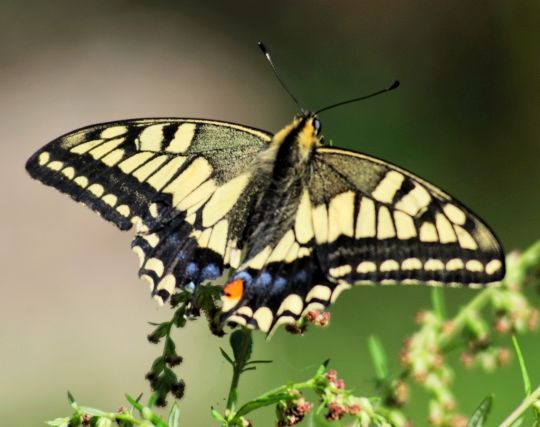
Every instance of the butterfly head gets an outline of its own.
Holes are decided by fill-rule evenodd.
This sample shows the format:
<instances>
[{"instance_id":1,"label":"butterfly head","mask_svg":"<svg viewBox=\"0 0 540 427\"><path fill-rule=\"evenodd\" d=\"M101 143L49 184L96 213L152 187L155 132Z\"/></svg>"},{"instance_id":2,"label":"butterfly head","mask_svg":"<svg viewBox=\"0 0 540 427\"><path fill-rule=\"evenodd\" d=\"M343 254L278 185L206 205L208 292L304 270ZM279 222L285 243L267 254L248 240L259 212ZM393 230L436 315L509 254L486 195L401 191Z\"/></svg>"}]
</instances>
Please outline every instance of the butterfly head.
<instances>
[{"instance_id":1,"label":"butterfly head","mask_svg":"<svg viewBox=\"0 0 540 427\"><path fill-rule=\"evenodd\" d=\"M314 150L318 147L324 144L321 132L321 122L315 114L310 112L304 112L294 117L292 122L281 130L274 136L273 143L281 147L288 147L293 148L300 158L306 158L310 157Z\"/></svg>"}]
</instances>

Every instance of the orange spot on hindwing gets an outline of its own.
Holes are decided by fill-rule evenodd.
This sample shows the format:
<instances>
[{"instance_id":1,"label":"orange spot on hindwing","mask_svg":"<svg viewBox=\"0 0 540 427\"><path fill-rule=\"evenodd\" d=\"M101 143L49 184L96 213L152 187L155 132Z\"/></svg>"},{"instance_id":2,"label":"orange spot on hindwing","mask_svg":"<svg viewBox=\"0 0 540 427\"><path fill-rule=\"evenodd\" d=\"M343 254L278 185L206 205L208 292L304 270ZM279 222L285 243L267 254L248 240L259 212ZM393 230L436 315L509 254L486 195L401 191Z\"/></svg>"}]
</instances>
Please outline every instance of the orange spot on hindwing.
<instances>
[{"instance_id":1,"label":"orange spot on hindwing","mask_svg":"<svg viewBox=\"0 0 540 427\"><path fill-rule=\"evenodd\" d=\"M230 282L226 285L225 286L223 290L223 294L228 298L235 300L237 300L241 298L244 292L244 281L241 279L237 279L231 282Z\"/></svg>"}]
</instances>

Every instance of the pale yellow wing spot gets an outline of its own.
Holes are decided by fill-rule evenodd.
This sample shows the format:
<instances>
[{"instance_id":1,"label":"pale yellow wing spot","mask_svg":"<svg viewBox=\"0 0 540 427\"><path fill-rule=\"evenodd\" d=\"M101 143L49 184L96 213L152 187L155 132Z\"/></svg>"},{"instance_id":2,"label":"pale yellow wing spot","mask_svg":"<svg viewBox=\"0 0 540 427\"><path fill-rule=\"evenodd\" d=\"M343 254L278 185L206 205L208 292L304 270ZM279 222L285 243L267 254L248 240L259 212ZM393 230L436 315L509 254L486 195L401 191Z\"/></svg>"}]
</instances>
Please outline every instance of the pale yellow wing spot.
<instances>
[{"instance_id":1,"label":"pale yellow wing spot","mask_svg":"<svg viewBox=\"0 0 540 427\"><path fill-rule=\"evenodd\" d=\"M195 132L196 128L196 123L182 123L178 128L174 136L168 145L165 150L172 153L184 153L190 146L192 142Z\"/></svg>"},{"instance_id":2,"label":"pale yellow wing spot","mask_svg":"<svg viewBox=\"0 0 540 427\"><path fill-rule=\"evenodd\" d=\"M198 157L192 161L192 163L179 175L165 187L162 191L171 194L173 199L171 204L175 206L179 203L192 191L209 178L212 172L212 167L207 160L201 157Z\"/></svg>"},{"instance_id":3,"label":"pale yellow wing spot","mask_svg":"<svg viewBox=\"0 0 540 427\"><path fill-rule=\"evenodd\" d=\"M420 227L419 237L422 242L436 242L438 241L438 237L436 229L433 223L428 222L424 222Z\"/></svg>"},{"instance_id":4,"label":"pale yellow wing spot","mask_svg":"<svg viewBox=\"0 0 540 427\"><path fill-rule=\"evenodd\" d=\"M123 159L124 155L125 154L123 149L119 148L112 151L100 159L104 164L110 167L114 166L115 165Z\"/></svg>"},{"instance_id":5,"label":"pale yellow wing spot","mask_svg":"<svg viewBox=\"0 0 540 427\"><path fill-rule=\"evenodd\" d=\"M141 151L150 151L157 152L161 151L163 139L163 128L166 124L157 124L151 125L145 127L139 136L137 140L139 144L138 149Z\"/></svg>"},{"instance_id":6,"label":"pale yellow wing spot","mask_svg":"<svg viewBox=\"0 0 540 427\"><path fill-rule=\"evenodd\" d=\"M180 168L186 161L186 157L182 156L175 156L167 162L167 163L160 167L158 171L154 173L147 179L147 183L159 191L170 181Z\"/></svg>"},{"instance_id":7,"label":"pale yellow wing spot","mask_svg":"<svg viewBox=\"0 0 540 427\"><path fill-rule=\"evenodd\" d=\"M400 188L405 178L402 174L396 171L390 170L392 171L387 172L383 179L379 183L376 188L371 194L374 199L380 202L388 204L392 202L394 197L396 193Z\"/></svg>"},{"instance_id":8,"label":"pale yellow wing spot","mask_svg":"<svg viewBox=\"0 0 540 427\"><path fill-rule=\"evenodd\" d=\"M465 224L466 220L466 216L464 212L459 208L451 203L448 203L444 205L443 210L446 215L454 224L461 225Z\"/></svg>"},{"instance_id":9,"label":"pale yellow wing spot","mask_svg":"<svg viewBox=\"0 0 540 427\"><path fill-rule=\"evenodd\" d=\"M120 126L113 126L105 128L100 134L100 137L104 139L109 139L117 137L123 135L128 132L128 128L125 126L118 125Z\"/></svg>"},{"instance_id":10,"label":"pale yellow wing spot","mask_svg":"<svg viewBox=\"0 0 540 427\"><path fill-rule=\"evenodd\" d=\"M341 235L353 237L354 233L354 204L355 192L349 191L337 195L330 200L328 211L328 242L330 243L336 240Z\"/></svg>"},{"instance_id":11,"label":"pale yellow wing spot","mask_svg":"<svg viewBox=\"0 0 540 427\"><path fill-rule=\"evenodd\" d=\"M377 238L383 240L381 239L386 239L395 237L395 230L391 215L389 209L385 206L380 206L378 211L377 232Z\"/></svg>"},{"instance_id":12,"label":"pale yellow wing spot","mask_svg":"<svg viewBox=\"0 0 540 427\"><path fill-rule=\"evenodd\" d=\"M313 226L316 240L318 244L326 243L328 240L328 213L327 208L325 204L320 204L322 205L317 206L312 210Z\"/></svg>"},{"instance_id":13,"label":"pale yellow wing spot","mask_svg":"<svg viewBox=\"0 0 540 427\"><path fill-rule=\"evenodd\" d=\"M459 244L464 249L478 250L478 246L476 242L473 238L466 230L461 227L457 225L453 225L456 232Z\"/></svg>"},{"instance_id":14,"label":"pale yellow wing spot","mask_svg":"<svg viewBox=\"0 0 540 427\"><path fill-rule=\"evenodd\" d=\"M58 171L62 169L64 165L63 162L59 161L55 160L57 161L52 161L49 163L47 165L48 168L55 171Z\"/></svg>"},{"instance_id":15,"label":"pale yellow wing spot","mask_svg":"<svg viewBox=\"0 0 540 427\"><path fill-rule=\"evenodd\" d=\"M251 175L250 173L243 173L232 179L216 189L214 193L203 210L202 215L202 226L207 227L213 225L227 214L235 204L249 182Z\"/></svg>"},{"instance_id":16,"label":"pale yellow wing spot","mask_svg":"<svg viewBox=\"0 0 540 427\"><path fill-rule=\"evenodd\" d=\"M403 211L414 217L415 216L421 214L430 204L432 199L430 193L421 185L415 182L415 187L410 192L405 195L396 203L395 208Z\"/></svg>"},{"instance_id":17,"label":"pale yellow wing spot","mask_svg":"<svg viewBox=\"0 0 540 427\"><path fill-rule=\"evenodd\" d=\"M356 221L356 225L355 238L364 238L375 237L376 233L376 217L375 204L373 200L367 197L363 197L361 200L360 205L358 216Z\"/></svg>"},{"instance_id":18,"label":"pale yellow wing spot","mask_svg":"<svg viewBox=\"0 0 540 427\"><path fill-rule=\"evenodd\" d=\"M399 239L403 240L410 239L416 237L417 233L413 218L409 215L401 211L395 211L393 212L397 235Z\"/></svg>"},{"instance_id":19,"label":"pale yellow wing spot","mask_svg":"<svg viewBox=\"0 0 540 427\"><path fill-rule=\"evenodd\" d=\"M309 194L307 190L304 190L302 194L300 202L297 211L295 219L295 224L294 228L297 240L299 243L304 244L311 240L314 236L313 226L311 217L312 215L311 203Z\"/></svg>"},{"instance_id":20,"label":"pale yellow wing spot","mask_svg":"<svg viewBox=\"0 0 540 427\"><path fill-rule=\"evenodd\" d=\"M382 262L380 266L379 267L380 272L395 271L399 270L399 264L396 260L390 259Z\"/></svg>"},{"instance_id":21,"label":"pale yellow wing spot","mask_svg":"<svg viewBox=\"0 0 540 427\"><path fill-rule=\"evenodd\" d=\"M451 224L448 220L445 215L441 213L437 213L435 216L435 223L440 242L443 243L449 243L457 241L457 237Z\"/></svg>"},{"instance_id":22,"label":"pale yellow wing spot","mask_svg":"<svg viewBox=\"0 0 540 427\"><path fill-rule=\"evenodd\" d=\"M84 154L86 153L95 147L103 143L105 141L102 139L98 139L96 140L91 140L77 145L71 148L70 151L71 152L75 154Z\"/></svg>"},{"instance_id":23,"label":"pale yellow wing spot","mask_svg":"<svg viewBox=\"0 0 540 427\"><path fill-rule=\"evenodd\" d=\"M147 152L139 152L122 161L118 165L122 172L129 174L142 165L148 160L155 155L155 153Z\"/></svg>"},{"instance_id":24,"label":"pale yellow wing spot","mask_svg":"<svg viewBox=\"0 0 540 427\"><path fill-rule=\"evenodd\" d=\"M115 149L126 140L123 138L117 138L103 143L90 150L88 153L95 159L97 160L106 155Z\"/></svg>"},{"instance_id":25,"label":"pale yellow wing spot","mask_svg":"<svg viewBox=\"0 0 540 427\"><path fill-rule=\"evenodd\" d=\"M154 158L149 161L142 166L138 168L131 174L141 182L144 182L149 176L155 172L160 168L162 164L168 160L168 156L162 155Z\"/></svg>"},{"instance_id":26,"label":"pale yellow wing spot","mask_svg":"<svg viewBox=\"0 0 540 427\"><path fill-rule=\"evenodd\" d=\"M430 259L426 261L424 265L424 269L427 271L435 271L442 270L446 269L444 264L441 260L435 259Z\"/></svg>"},{"instance_id":27,"label":"pale yellow wing spot","mask_svg":"<svg viewBox=\"0 0 540 427\"><path fill-rule=\"evenodd\" d=\"M300 315L302 311L304 305L303 300L299 295L295 294L290 294L283 300L277 312L277 316L279 316L285 312L288 311L296 315Z\"/></svg>"},{"instance_id":28,"label":"pale yellow wing spot","mask_svg":"<svg viewBox=\"0 0 540 427\"><path fill-rule=\"evenodd\" d=\"M71 180L74 178L75 174L75 169L72 167L70 166L65 168L61 171L64 176Z\"/></svg>"}]
</instances>

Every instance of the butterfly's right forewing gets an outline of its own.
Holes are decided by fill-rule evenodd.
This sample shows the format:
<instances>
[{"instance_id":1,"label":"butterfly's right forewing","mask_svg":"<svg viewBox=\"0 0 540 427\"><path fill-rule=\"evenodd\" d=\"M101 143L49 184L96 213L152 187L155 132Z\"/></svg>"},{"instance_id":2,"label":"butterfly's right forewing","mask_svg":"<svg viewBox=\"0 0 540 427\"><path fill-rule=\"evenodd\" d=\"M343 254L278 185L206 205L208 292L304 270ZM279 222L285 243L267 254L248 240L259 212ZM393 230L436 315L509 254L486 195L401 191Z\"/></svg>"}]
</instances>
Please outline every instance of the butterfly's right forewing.
<instances>
[{"instance_id":1,"label":"butterfly's right forewing","mask_svg":"<svg viewBox=\"0 0 540 427\"><path fill-rule=\"evenodd\" d=\"M46 184L54 187L83 203L122 229L130 229L134 223L139 233L133 243L133 249L139 255L141 264L140 275L150 283L154 293L165 299L186 281L198 282L218 277L231 260L239 257L238 248L242 245L240 231L244 225L237 222L243 217L234 214L233 208L249 202L243 195L250 182L250 167L257 154L268 145L271 135L261 131L234 124L192 119L139 119L96 125L81 129L54 140L31 157L25 166L32 176Z\"/></svg>"}]
</instances>

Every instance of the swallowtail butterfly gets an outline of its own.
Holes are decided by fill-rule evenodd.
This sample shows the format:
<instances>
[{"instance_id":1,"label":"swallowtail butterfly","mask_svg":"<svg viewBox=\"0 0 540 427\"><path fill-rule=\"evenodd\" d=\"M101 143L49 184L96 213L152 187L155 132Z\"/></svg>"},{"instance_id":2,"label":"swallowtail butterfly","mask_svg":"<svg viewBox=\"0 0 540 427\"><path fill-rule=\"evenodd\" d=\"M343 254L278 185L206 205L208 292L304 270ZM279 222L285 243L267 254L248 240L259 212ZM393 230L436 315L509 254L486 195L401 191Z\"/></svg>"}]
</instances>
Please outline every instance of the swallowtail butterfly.
<instances>
[{"instance_id":1,"label":"swallowtail butterfly","mask_svg":"<svg viewBox=\"0 0 540 427\"><path fill-rule=\"evenodd\" d=\"M428 182L394 165L361 153L325 145L317 114L304 112L275 134L233 123L194 119L164 118L126 120L94 125L71 132L47 144L28 160L26 167L31 176L85 204L122 230L135 229L136 235L131 246L140 259L139 275L149 283L154 297L165 303L176 290L200 285L223 276L226 269L234 270L222 292L222 320L270 332L281 323L294 323L310 311L323 309L335 300L339 293L355 284L408 284L421 282L434 285L478 286L502 280L505 269L502 249L495 236L482 221L458 201Z\"/></svg>"}]
</instances>

